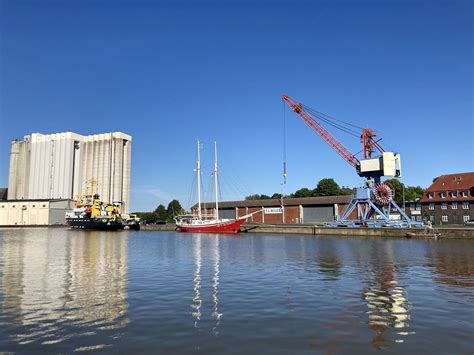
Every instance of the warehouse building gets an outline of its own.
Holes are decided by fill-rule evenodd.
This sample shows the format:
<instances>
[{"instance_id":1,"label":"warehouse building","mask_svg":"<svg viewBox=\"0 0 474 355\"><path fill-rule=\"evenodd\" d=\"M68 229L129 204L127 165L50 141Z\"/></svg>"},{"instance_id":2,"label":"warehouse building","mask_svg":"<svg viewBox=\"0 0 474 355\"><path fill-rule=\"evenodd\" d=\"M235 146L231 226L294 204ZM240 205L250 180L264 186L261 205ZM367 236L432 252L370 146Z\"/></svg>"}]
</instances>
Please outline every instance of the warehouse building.
<instances>
[{"instance_id":1,"label":"warehouse building","mask_svg":"<svg viewBox=\"0 0 474 355\"><path fill-rule=\"evenodd\" d=\"M434 225L462 224L467 221L474 220L474 172L467 172L440 176L434 179L433 183L426 189L425 194L420 201L421 203L421 212L425 220L430 220Z\"/></svg>"},{"instance_id":2,"label":"warehouse building","mask_svg":"<svg viewBox=\"0 0 474 355\"><path fill-rule=\"evenodd\" d=\"M73 199L75 195L85 193L87 188L87 181L92 180L96 181L95 189L103 201L110 203L117 203L121 205L122 211L129 212L130 190L131 136L118 132L84 136L71 132L47 134L35 133L25 136L23 140L14 140L11 145L8 192L8 200L36 200L40 199L49 200Z\"/></svg>"},{"instance_id":3,"label":"warehouse building","mask_svg":"<svg viewBox=\"0 0 474 355\"><path fill-rule=\"evenodd\" d=\"M63 225L65 222L65 214L73 208L73 201L66 199L62 200L36 199L30 200L8 200L0 201L0 226L30 226Z\"/></svg>"},{"instance_id":4,"label":"warehouse building","mask_svg":"<svg viewBox=\"0 0 474 355\"><path fill-rule=\"evenodd\" d=\"M219 202L219 217L232 219L244 216L251 213L257 212L247 219L249 222L273 224L285 223L294 224L320 224L335 221L344 211L352 196L340 196L310 197L302 198L289 198L281 200L277 199L252 200L236 201ZM202 203L202 214L214 214L215 208L215 203ZM192 207L192 213L197 213L198 209L197 204Z\"/></svg>"}]
</instances>

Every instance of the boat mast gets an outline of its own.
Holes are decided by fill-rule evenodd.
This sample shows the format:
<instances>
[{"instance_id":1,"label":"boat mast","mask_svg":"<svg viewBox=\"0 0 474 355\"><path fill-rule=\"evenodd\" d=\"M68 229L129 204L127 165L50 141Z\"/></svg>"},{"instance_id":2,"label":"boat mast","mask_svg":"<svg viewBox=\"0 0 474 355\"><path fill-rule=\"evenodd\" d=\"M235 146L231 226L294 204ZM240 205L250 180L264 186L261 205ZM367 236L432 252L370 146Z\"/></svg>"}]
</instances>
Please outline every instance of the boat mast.
<instances>
[{"instance_id":1,"label":"boat mast","mask_svg":"<svg viewBox=\"0 0 474 355\"><path fill-rule=\"evenodd\" d=\"M197 145L197 158L198 156L197 163L197 169L196 167L197 174L198 202L198 219L200 220L202 219L201 204L201 175L200 156L200 142L198 138Z\"/></svg>"},{"instance_id":2,"label":"boat mast","mask_svg":"<svg viewBox=\"0 0 474 355\"><path fill-rule=\"evenodd\" d=\"M218 143L214 142L215 148L215 156L214 169L215 189L215 209L216 207L215 218L217 220L219 220L218 200L218 173L217 154L217 144Z\"/></svg>"}]
</instances>

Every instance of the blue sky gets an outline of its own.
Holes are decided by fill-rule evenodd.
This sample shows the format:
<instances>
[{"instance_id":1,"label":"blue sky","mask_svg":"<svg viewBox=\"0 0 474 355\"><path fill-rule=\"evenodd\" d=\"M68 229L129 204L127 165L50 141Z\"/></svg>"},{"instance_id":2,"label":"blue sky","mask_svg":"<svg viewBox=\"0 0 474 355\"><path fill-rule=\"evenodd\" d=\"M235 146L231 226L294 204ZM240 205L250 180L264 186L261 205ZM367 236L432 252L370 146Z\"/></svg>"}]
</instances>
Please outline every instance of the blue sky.
<instances>
[{"instance_id":1,"label":"blue sky","mask_svg":"<svg viewBox=\"0 0 474 355\"><path fill-rule=\"evenodd\" d=\"M447 173L473 171L473 6L471 1L214 1L45 1L1 0L0 186L7 186L8 157L10 140L34 132L49 133L67 131L88 134L120 130L133 136L132 173L132 206L134 210L148 210L175 197L187 205L192 180L197 136L205 142L203 151L205 188L212 163L212 141L219 141L223 198L233 199L254 193L292 192L300 187L313 187L323 177L333 177L341 185L356 186L362 182L353 169L295 116L286 110L288 183L281 187L283 93L335 118L378 129L384 146L402 153L403 183L427 186L435 176ZM360 150L359 142L351 136L331 130L353 153Z\"/></svg>"}]
</instances>

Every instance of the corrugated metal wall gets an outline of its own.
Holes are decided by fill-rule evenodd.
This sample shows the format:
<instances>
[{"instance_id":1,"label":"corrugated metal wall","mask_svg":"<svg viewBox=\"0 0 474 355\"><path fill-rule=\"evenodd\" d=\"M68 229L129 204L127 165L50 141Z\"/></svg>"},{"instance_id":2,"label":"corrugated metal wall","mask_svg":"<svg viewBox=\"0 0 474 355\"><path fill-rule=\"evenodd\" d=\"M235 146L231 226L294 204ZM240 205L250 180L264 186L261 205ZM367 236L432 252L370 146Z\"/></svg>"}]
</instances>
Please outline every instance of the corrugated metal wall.
<instances>
[{"instance_id":1,"label":"corrugated metal wall","mask_svg":"<svg viewBox=\"0 0 474 355\"><path fill-rule=\"evenodd\" d=\"M87 136L83 136L70 132L65 132L46 135L35 133L29 136L25 136L25 140L12 142L10 158L9 183L9 199L57 199L72 198L77 194L86 192L86 181L92 179L97 181L96 189L103 201L110 202L122 202L122 212L129 212L130 191L131 137L119 132Z\"/></svg>"},{"instance_id":2,"label":"corrugated metal wall","mask_svg":"<svg viewBox=\"0 0 474 355\"><path fill-rule=\"evenodd\" d=\"M303 223L308 223L329 222L334 221L334 206L303 206Z\"/></svg>"},{"instance_id":3,"label":"corrugated metal wall","mask_svg":"<svg viewBox=\"0 0 474 355\"><path fill-rule=\"evenodd\" d=\"M235 219L236 217L236 215L235 208L219 208L219 218L228 219Z\"/></svg>"}]
</instances>

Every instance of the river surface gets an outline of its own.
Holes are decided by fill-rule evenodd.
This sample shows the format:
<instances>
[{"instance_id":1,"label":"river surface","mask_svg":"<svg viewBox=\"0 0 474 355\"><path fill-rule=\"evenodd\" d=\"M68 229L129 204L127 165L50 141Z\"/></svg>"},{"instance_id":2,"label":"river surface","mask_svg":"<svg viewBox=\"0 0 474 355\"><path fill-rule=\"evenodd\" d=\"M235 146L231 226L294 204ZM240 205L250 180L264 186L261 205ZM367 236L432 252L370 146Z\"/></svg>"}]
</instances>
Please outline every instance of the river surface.
<instances>
[{"instance_id":1,"label":"river surface","mask_svg":"<svg viewBox=\"0 0 474 355\"><path fill-rule=\"evenodd\" d=\"M412 240L385 238L320 237L264 234L216 235L142 231L100 232L73 231L64 229L0 229L0 352L28 353L32 352L61 353L81 352L182 354L187 353L217 354L254 353L352 353L425 353L472 354L474 349L474 242L467 240Z\"/></svg>"}]
</instances>

